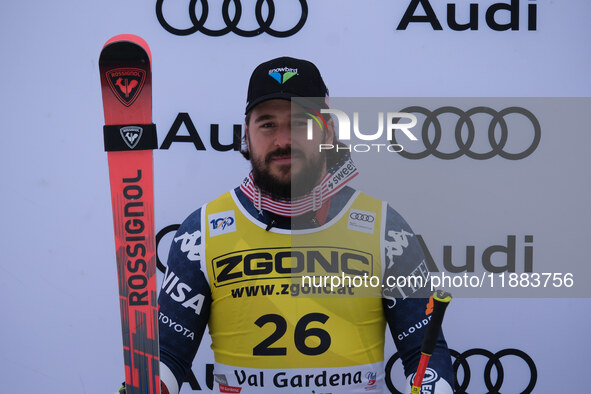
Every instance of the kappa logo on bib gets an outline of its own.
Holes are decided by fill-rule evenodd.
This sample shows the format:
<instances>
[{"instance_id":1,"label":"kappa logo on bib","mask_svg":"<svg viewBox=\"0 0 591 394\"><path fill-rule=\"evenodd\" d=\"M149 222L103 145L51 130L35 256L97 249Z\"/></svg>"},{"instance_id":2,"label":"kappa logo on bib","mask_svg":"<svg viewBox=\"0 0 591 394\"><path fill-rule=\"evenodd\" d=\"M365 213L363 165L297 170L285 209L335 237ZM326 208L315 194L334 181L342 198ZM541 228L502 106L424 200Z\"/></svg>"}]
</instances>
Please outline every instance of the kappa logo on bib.
<instances>
[{"instance_id":1,"label":"kappa logo on bib","mask_svg":"<svg viewBox=\"0 0 591 394\"><path fill-rule=\"evenodd\" d=\"M236 225L234 209L229 211L220 212L208 215L209 228L210 232L210 237L212 237L226 233L236 232Z\"/></svg>"},{"instance_id":2,"label":"kappa logo on bib","mask_svg":"<svg viewBox=\"0 0 591 394\"><path fill-rule=\"evenodd\" d=\"M365 211L354 209L352 209L349 214L347 225L348 229L362 232L370 234L374 234L374 228L376 220L376 213L374 212Z\"/></svg>"}]
</instances>

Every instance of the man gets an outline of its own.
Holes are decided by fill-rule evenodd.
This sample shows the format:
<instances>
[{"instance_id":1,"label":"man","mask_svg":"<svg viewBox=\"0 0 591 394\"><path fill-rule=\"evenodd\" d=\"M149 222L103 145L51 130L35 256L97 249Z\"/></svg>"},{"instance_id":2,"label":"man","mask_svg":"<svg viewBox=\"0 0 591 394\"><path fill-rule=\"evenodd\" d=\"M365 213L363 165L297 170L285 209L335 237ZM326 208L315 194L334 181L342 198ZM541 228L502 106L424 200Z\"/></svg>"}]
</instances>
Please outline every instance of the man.
<instances>
[{"instance_id":1,"label":"man","mask_svg":"<svg viewBox=\"0 0 591 394\"><path fill-rule=\"evenodd\" d=\"M214 375L215 391L250 393L333 393L386 392L384 365L384 331L388 323L409 380L417 367L426 321L427 299L408 297L415 289L385 289L378 297L348 285L327 291L327 282L320 288L304 286L302 275L408 275L425 265L422 251L408 224L388 205L363 194L345 184L357 174L347 150L326 152L318 149L319 143L337 145L333 121L316 116L321 108L328 108L328 91L316 66L304 60L282 57L260 64L250 78L246 111L244 156L251 161L252 171L240 186L198 209L183 222L173 239L159 299L161 366L160 370L164 393L176 394L189 370L207 324L211 336L215 362ZM422 392L452 393L452 373L450 357L442 335L430 362L429 379ZM289 102L293 97L316 97L298 106ZM310 114L314 116L312 136L308 134ZM430 296L419 289L415 295Z\"/></svg>"}]
</instances>

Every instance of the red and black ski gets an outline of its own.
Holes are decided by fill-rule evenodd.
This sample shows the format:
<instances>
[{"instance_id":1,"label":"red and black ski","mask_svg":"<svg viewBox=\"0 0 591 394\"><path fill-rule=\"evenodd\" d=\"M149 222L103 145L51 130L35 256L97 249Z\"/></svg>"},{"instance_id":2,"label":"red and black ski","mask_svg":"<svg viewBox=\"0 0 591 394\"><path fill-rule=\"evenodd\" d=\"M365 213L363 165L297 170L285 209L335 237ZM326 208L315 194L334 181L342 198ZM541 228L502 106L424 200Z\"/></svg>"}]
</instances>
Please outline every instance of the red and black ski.
<instances>
[{"instance_id":1,"label":"red and black ski","mask_svg":"<svg viewBox=\"0 0 591 394\"><path fill-rule=\"evenodd\" d=\"M156 129L152 122L151 73L151 55L147 43L140 37L126 34L113 37L103 47L99 62L105 122L104 131L105 149L108 153L108 158L114 228L123 342L126 387L128 394L160 394L158 336L153 187L153 149L157 147Z\"/></svg>"}]
</instances>

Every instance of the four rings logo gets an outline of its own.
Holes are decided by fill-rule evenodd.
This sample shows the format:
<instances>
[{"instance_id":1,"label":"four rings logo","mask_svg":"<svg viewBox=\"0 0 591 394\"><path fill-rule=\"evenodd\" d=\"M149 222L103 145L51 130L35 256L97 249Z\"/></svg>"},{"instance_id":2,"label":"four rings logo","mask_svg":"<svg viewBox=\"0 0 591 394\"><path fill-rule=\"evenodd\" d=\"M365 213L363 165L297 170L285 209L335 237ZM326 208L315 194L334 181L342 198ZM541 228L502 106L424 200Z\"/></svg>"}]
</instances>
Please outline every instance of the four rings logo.
<instances>
[{"instance_id":1,"label":"four rings logo","mask_svg":"<svg viewBox=\"0 0 591 394\"><path fill-rule=\"evenodd\" d=\"M359 210L355 209L351 209L347 225L347 228L351 230L358 231L370 234L373 234L374 232L376 213L374 212Z\"/></svg>"},{"instance_id":2,"label":"four rings logo","mask_svg":"<svg viewBox=\"0 0 591 394\"><path fill-rule=\"evenodd\" d=\"M306 22L308 13L308 6L306 0L299 0L301 12L300 17L296 24L292 27L286 30L278 30L271 27L275 18L276 6L274 0L257 0L255 5L254 14L259 27L251 30L242 29L239 25L242 15L243 8L240 0L224 0L222 6L222 16L225 27L218 29L212 29L205 26L209 13L209 5L207 0L190 0L188 10L189 16L192 26L187 28L180 28L174 27L164 18L163 7L164 0L157 0L156 5L156 12L157 18L162 27L169 32L176 35L183 36L192 34L198 31L208 36L217 37L225 35L231 32L243 37L254 37L264 33L280 38L292 36L300 30ZM267 9L266 16L263 15L263 10L265 3ZM197 8L200 8L200 17L197 16ZM285 0L281 0L281 4L285 4Z\"/></svg>"},{"instance_id":3,"label":"four rings logo","mask_svg":"<svg viewBox=\"0 0 591 394\"><path fill-rule=\"evenodd\" d=\"M406 150L398 152L401 156L410 159L421 159L431 155L440 159L449 160L455 159L464 155L477 160L486 160L498 155L509 160L519 160L531 155L539 145L541 137L541 127L537 118L528 110L521 107L510 107L499 111L483 106L476 107L465 111L453 106L446 106L432 111L424 107L416 106L410 106L400 111L405 112L422 114L426 117L422 126L422 142L424 146L424 150L416 152ZM533 129L533 137L526 148L517 152L506 150L507 142L509 138L508 115L512 114L525 117ZM490 150L481 153L472 148L477 134L487 133ZM492 117L487 130L476 130L473 117L478 114L484 114ZM444 114L450 114L459 116L454 130L444 130L440 116ZM442 140L454 137L457 150L450 152L443 152L439 147ZM522 138L522 131L513 126L511 133L518 134ZM396 144L396 139L393 133L391 143Z\"/></svg>"},{"instance_id":4,"label":"four rings logo","mask_svg":"<svg viewBox=\"0 0 591 394\"><path fill-rule=\"evenodd\" d=\"M368 222L374 222L375 218L373 215L360 213L361 212L355 212L355 211L350 213L350 218L354 220L358 220Z\"/></svg>"},{"instance_id":5,"label":"four rings logo","mask_svg":"<svg viewBox=\"0 0 591 394\"><path fill-rule=\"evenodd\" d=\"M506 349L493 353L485 349L475 348L466 351L462 353L450 349L450 353L455 359L453 367L456 377L456 392L465 392L470 382L471 371L467 359L473 355L483 356L488 359L484 369L484 383L489 393L499 393L504 381L505 374L500 359L506 356L515 356L525 363L529 369L529 381L527 385L520 393L531 393L537 381L537 369L534 362L531 357L521 350L515 349ZM460 365L462 366L464 379L460 383L457 372ZM492 380L495 375L492 371L493 365L496 370L496 379L494 385ZM517 390L503 390L506 392L511 391L518 392Z\"/></svg>"},{"instance_id":6,"label":"four rings logo","mask_svg":"<svg viewBox=\"0 0 591 394\"><path fill-rule=\"evenodd\" d=\"M532 393L537 381L537 368L532 358L527 354L521 350L509 348L501 350L495 353L481 348L476 348L460 353L450 348L450 354L454 358L453 369L455 376L455 388L454 392L462 393L466 393L473 375L471 371L468 359L474 356L482 356L488 359L484 367L484 383L488 393L514 392L518 392L526 394ZM510 387L506 387L501 391L502 386L505 381L505 370L500 360L506 356L514 356L527 366L529 370L529 380L525 388ZM390 377L393 366L400 357L396 352L388 361L386 365L386 384L392 393L401 393L394 386ZM458 372L460 365L462 368L462 373L458 376ZM521 378L521 373L516 376ZM522 382L520 378L518 382ZM493 366L495 370L493 373Z\"/></svg>"}]
</instances>

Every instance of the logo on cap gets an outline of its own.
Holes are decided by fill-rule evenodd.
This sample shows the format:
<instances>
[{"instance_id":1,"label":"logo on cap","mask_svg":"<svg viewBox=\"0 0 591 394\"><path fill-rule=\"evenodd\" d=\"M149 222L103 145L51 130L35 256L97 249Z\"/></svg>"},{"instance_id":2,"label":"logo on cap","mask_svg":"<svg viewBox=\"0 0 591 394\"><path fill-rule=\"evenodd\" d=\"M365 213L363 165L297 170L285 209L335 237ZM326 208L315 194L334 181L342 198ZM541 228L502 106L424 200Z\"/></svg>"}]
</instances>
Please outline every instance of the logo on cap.
<instances>
[{"instance_id":1,"label":"logo on cap","mask_svg":"<svg viewBox=\"0 0 591 394\"><path fill-rule=\"evenodd\" d=\"M281 67L283 68L277 68L269 70L269 75L279 83L282 84L286 82L288 80L297 75L298 75L298 68L293 69L295 68Z\"/></svg>"}]
</instances>

